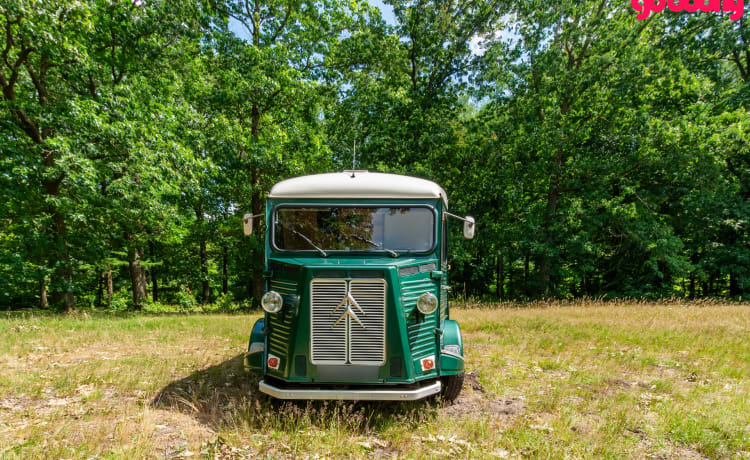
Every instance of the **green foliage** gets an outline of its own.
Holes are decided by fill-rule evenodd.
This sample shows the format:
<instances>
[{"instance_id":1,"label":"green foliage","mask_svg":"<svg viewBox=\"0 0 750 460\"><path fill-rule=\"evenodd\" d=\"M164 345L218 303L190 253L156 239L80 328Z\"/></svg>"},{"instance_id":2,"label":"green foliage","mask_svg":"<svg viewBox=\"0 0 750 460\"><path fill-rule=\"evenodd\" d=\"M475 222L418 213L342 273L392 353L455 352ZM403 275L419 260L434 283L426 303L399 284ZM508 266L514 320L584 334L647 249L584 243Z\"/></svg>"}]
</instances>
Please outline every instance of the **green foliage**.
<instances>
[{"instance_id":1,"label":"green foliage","mask_svg":"<svg viewBox=\"0 0 750 460\"><path fill-rule=\"evenodd\" d=\"M747 296L750 291L750 74L747 23L712 14L660 14L639 22L628 3L607 1L549 4L536 1L392 1L395 24L386 24L378 9L364 2L332 0L320 2L229 0L214 2L124 1L45 2L26 0L0 3L0 308L30 307L167 310L230 309L256 304L262 292L263 224L260 218L252 238L241 236L241 214L261 212L270 186L287 177L349 167L356 143L357 167L415 175L437 181L448 191L452 210L477 217L479 237L470 243L460 239L460 225L452 225L451 281L457 294L511 298L601 296L658 297Z\"/></svg>"},{"instance_id":2,"label":"green foliage","mask_svg":"<svg viewBox=\"0 0 750 460\"><path fill-rule=\"evenodd\" d=\"M124 289L114 292L109 302L108 308L112 310L117 312L126 311L132 308L132 300L130 292Z\"/></svg>"},{"instance_id":3,"label":"green foliage","mask_svg":"<svg viewBox=\"0 0 750 460\"><path fill-rule=\"evenodd\" d=\"M177 305L184 310L193 310L197 306L197 302L194 295L190 292L188 288L182 286L177 292L175 296Z\"/></svg>"},{"instance_id":4,"label":"green foliage","mask_svg":"<svg viewBox=\"0 0 750 460\"><path fill-rule=\"evenodd\" d=\"M231 293L227 294L221 293L216 302L211 306L219 311L233 311L241 309L241 305L237 303Z\"/></svg>"}]
</instances>

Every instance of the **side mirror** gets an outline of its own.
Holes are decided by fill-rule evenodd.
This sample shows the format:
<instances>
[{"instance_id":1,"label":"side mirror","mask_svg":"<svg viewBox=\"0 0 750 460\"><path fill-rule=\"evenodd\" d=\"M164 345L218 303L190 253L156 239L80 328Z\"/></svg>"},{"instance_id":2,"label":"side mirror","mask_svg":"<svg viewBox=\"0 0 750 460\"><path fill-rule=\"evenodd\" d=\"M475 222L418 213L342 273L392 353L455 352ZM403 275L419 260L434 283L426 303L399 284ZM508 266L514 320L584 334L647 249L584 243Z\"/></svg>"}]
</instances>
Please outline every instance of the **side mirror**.
<instances>
[{"instance_id":1,"label":"side mirror","mask_svg":"<svg viewBox=\"0 0 750 460\"><path fill-rule=\"evenodd\" d=\"M250 214L245 214L243 217L243 230L245 235L247 236L251 236L253 232L253 225L254 215Z\"/></svg>"},{"instance_id":2,"label":"side mirror","mask_svg":"<svg viewBox=\"0 0 750 460\"><path fill-rule=\"evenodd\" d=\"M474 238L475 234L476 227L474 218L470 216L466 216L464 222L463 231L463 235L465 239L470 240Z\"/></svg>"}]
</instances>

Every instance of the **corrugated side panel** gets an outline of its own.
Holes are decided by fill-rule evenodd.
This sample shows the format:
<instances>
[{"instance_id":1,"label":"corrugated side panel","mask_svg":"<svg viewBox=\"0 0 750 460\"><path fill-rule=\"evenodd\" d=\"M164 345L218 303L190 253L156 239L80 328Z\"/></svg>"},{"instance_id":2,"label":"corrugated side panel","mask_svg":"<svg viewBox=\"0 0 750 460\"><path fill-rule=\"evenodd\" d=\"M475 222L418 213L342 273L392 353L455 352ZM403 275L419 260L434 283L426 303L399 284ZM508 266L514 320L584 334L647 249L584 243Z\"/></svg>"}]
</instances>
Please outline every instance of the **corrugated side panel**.
<instances>
[{"instance_id":1,"label":"corrugated side panel","mask_svg":"<svg viewBox=\"0 0 750 460\"><path fill-rule=\"evenodd\" d=\"M291 343L293 320L290 315L285 315L283 321L280 314L269 314L270 332L269 339L269 352L279 357L286 358L290 353L289 351ZM272 290L279 292L282 296L286 295L297 294L297 283L292 281L272 279L270 283Z\"/></svg>"},{"instance_id":2,"label":"corrugated side panel","mask_svg":"<svg viewBox=\"0 0 750 460\"><path fill-rule=\"evenodd\" d=\"M441 323L448 319L448 289L441 289L441 294L439 298L440 319Z\"/></svg>"},{"instance_id":3,"label":"corrugated side panel","mask_svg":"<svg viewBox=\"0 0 750 460\"><path fill-rule=\"evenodd\" d=\"M417 317L416 302L418 297L425 292L431 292L437 296L435 283L430 279L425 279L402 281L402 296L403 306L407 323L409 343L412 352L413 358L418 359L435 354L436 350L436 340L434 330L437 326L437 316L434 314L430 315L417 323Z\"/></svg>"}]
</instances>

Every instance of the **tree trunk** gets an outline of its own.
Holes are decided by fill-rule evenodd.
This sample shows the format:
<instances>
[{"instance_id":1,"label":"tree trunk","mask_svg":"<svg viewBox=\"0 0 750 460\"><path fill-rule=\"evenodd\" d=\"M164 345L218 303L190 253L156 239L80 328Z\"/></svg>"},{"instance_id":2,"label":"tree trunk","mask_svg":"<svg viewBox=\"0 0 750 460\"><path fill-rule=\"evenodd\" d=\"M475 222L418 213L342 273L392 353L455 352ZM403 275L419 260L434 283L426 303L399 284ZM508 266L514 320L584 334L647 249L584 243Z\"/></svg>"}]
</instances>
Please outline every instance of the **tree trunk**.
<instances>
[{"instance_id":1,"label":"tree trunk","mask_svg":"<svg viewBox=\"0 0 750 460\"><path fill-rule=\"evenodd\" d=\"M56 254L56 260L54 275L56 282L51 283L55 288L51 294L51 300L53 305L62 304L66 312L71 312L75 310L75 302L73 290L72 273L71 263L66 236L66 228L64 217L58 212L56 208L52 207L51 210L53 224L51 230L52 238L55 242ZM46 181L45 186L48 196L53 197L58 196L58 183L52 187L46 186L51 183Z\"/></svg>"},{"instance_id":2,"label":"tree trunk","mask_svg":"<svg viewBox=\"0 0 750 460\"><path fill-rule=\"evenodd\" d=\"M146 281L145 272L141 264L142 252L139 248L135 248L132 253L129 263L134 307L140 308L146 296Z\"/></svg>"},{"instance_id":3,"label":"tree trunk","mask_svg":"<svg viewBox=\"0 0 750 460\"><path fill-rule=\"evenodd\" d=\"M43 309L47 309L48 307L47 291L46 286L46 281L44 277L43 277L39 280L40 298L40 308Z\"/></svg>"},{"instance_id":4,"label":"tree trunk","mask_svg":"<svg viewBox=\"0 0 750 460\"><path fill-rule=\"evenodd\" d=\"M52 225L48 230L54 245L54 253L51 258L55 263L55 268L51 285L54 289L51 294L51 300L54 305L62 303L66 312L75 311L75 302L73 290L72 270L67 239L67 230L64 216L54 204L49 204L49 210L52 220ZM50 203L60 195L60 187L64 178L64 172L56 177L44 179L42 183L45 194L53 200L46 200ZM56 166L55 152L42 148L44 170L53 171ZM40 145L44 144L44 139L37 127L37 137L31 136L35 144Z\"/></svg>"},{"instance_id":5,"label":"tree trunk","mask_svg":"<svg viewBox=\"0 0 750 460\"><path fill-rule=\"evenodd\" d=\"M158 279L156 271L154 267L152 267L150 271L150 274L152 286L152 301L157 303L158 299Z\"/></svg>"},{"instance_id":6,"label":"tree trunk","mask_svg":"<svg viewBox=\"0 0 750 460\"><path fill-rule=\"evenodd\" d=\"M736 297L740 295L739 283L738 282L736 274L732 271L729 275L730 275L729 286L729 296L732 297Z\"/></svg>"},{"instance_id":7,"label":"tree trunk","mask_svg":"<svg viewBox=\"0 0 750 460\"><path fill-rule=\"evenodd\" d=\"M207 250L205 238L201 237L200 245L199 249L200 255L202 286L202 299L201 303L205 304L209 303L210 299L210 288L208 276L208 269Z\"/></svg>"},{"instance_id":8,"label":"tree trunk","mask_svg":"<svg viewBox=\"0 0 750 460\"><path fill-rule=\"evenodd\" d=\"M508 284L509 288L507 294L509 299L513 297L512 286L513 288L513 259L512 254L509 254L508 269Z\"/></svg>"},{"instance_id":9,"label":"tree trunk","mask_svg":"<svg viewBox=\"0 0 750 460\"><path fill-rule=\"evenodd\" d=\"M157 275L156 266L152 265L150 269L150 274L152 286L152 301L157 303L158 299L158 279ZM149 246L150 256L153 262L156 260L154 244L152 241L149 241Z\"/></svg>"},{"instance_id":10,"label":"tree trunk","mask_svg":"<svg viewBox=\"0 0 750 460\"><path fill-rule=\"evenodd\" d=\"M588 296L587 291L587 283L588 283L586 274L583 274L581 280L577 294L575 294L575 297L579 297L584 298ZM573 286L575 286L575 283L573 283Z\"/></svg>"},{"instance_id":11,"label":"tree trunk","mask_svg":"<svg viewBox=\"0 0 750 460\"><path fill-rule=\"evenodd\" d=\"M225 296L228 292L228 253L226 246L223 248L222 271L222 292Z\"/></svg>"},{"instance_id":12,"label":"tree trunk","mask_svg":"<svg viewBox=\"0 0 750 460\"><path fill-rule=\"evenodd\" d=\"M261 298L265 291L265 281L263 277L264 255L261 245L255 245L252 254L252 306L259 306ZM264 205L261 181L261 173L259 168L255 167L252 171L252 181L251 210L253 214L262 214ZM260 108L257 104L253 104L251 112L251 134L253 139L257 142L260 134L260 125L261 113ZM261 226L261 219L253 219L253 238L260 238Z\"/></svg>"},{"instance_id":13,"label":"tree trunk","mask_svg":"<svg viewBox=\"0 0 750 460\"><path fill-rule=\"evenodd\" d=\"M503 271L504 267L503 258L503 254L501 250L497 257L497 268L496 291L499 299L502 300L504 299L503 285L504 283L504 273Z\"/></svg>"},{"instance_id":14,"label":"tree trunk","mask_svg":"<svg viewBox=\"0 0 750 460\"><path fill-rule=\"evenodd\" d=\"M103 272L99 274L97 281L97 292L95 304L96 307L99 308L102 306L103 294L104 277L104 273Z\"/></svg>"},{"instance_id":15,"label":"tree trunk","mask_svg":"<svg viewBox=\"0 0 750 460\"><path fill-rule=\"evenodd\" d=\"M694 273L690 275L689 290L689 295L690 299L694 299L696 296L696 285Z\"/></svg>"},{"instance_id":16,"label":"tree trunk","mask_svg":"<svg viewBox=\"0 0 750 460\"><path fill-rule=\"evenodd\" d=\"M253 280L252 276L247 278L247 297L251 299L253 298Z\"/></svg>"},{"instance_id":17,"label":"tree trunk","mask_svg":"<svg viewBox=\"0 0 750 460\"><path fill-rule=\"evenodd\" d=\"M105 277L106 283L106 291L107 295L108 303L113 295L113 281L112 270L110 266L108 266L108 268L104 275Z\"/></svg>"},{"instance_id":18,"label":"tree trunk","mask_svg":"<svg viewBox=\"0 0 750 460\"><path fill-rule=\"evenodd\" d=\"M528 284L529 280L530 264L530 257L528 252L526 252L524 262L524 295L528 297L530 293L529 285Z\"/></svg>"},{"instance_id":19,"label":"tree trunk","mask_svg":"<svg viewBox=\"0 0 750 460\"><path fill-rule=\"evenodd\" d=\"M550 230L554 217L557 211L558 202L560 197L560 193L556 178L553 178L553 182L548 194L548 201L545 212L544 219L542 224L544 237L545 249L540 256L539 263L539 277L542 283L541 290L545 297L549 295L550 287L550 263L547 251L552 243L552 233ZM560 153L556 155L556 162L559 168L562 156Z\"/></svg>"}]
</instances>

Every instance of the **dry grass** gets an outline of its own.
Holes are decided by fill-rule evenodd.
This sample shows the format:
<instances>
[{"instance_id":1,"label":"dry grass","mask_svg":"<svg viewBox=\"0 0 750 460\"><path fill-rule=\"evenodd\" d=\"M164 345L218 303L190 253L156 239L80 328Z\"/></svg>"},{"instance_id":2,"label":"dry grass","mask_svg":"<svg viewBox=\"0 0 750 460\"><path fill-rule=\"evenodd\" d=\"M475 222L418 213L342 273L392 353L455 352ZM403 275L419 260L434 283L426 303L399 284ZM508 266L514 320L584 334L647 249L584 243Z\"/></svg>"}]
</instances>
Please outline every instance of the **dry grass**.
<instances>
[{"instance_id":1,"label":"dry grass","mask_svg":"<svg viewBox=\"0 0 750 460\"><path fill-rule=\"evenodd\" d=\"M213 315L179 316L10 316L0 320L0 458L169 458L194 456L228 458L319 456L337 457L622 458L750 458L750 306L742 305L667 303L661 304L590 302L472 305L453 310L464 331L468 372L464 394L455 406L439 407L432 401L415 404L342 404L278 405L257 394L257 379L243 374L241 361L250 328L257 316Z\"/></svg>"}]
</instances>

